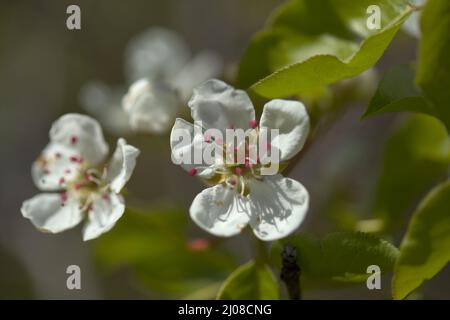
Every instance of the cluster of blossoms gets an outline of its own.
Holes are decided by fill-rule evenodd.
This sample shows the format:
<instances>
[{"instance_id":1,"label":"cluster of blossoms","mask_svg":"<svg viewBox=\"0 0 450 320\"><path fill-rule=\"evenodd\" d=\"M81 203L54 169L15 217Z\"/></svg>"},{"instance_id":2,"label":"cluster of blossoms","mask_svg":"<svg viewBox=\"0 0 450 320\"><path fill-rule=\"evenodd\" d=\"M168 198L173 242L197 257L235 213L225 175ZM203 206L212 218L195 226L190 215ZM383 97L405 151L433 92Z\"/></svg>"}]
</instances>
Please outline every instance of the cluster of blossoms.
<instances>
[{"instance_id":1,"label":"cluster of blossoms","mask_svg":"<svg viewBox=\"0 0 450 320\"><path fill-rule=\"evenodd\" d=\"M44 192L24 202L21 209L23 216L29 219L41 231L52 233L58 233L76 226L86 217L87 221L83 229L83 240L91 240L110 230L124 213L125 207L124 201L120 193L130 177L134 169L139 150L128 144L122 138L118 140L116 149L110 161L106 163L109 148L104 139L101 128L97 121L87 116L76 114L67 114L55 121L50 131L50 141L32 167L32 176L37 187Z\"/></svg>"},{"instance_id":2,"label":"cluster of blossoms","mask_svg":"<svg viewBox=\"0 0 450 320\"><path fill-rule=\"evenodd\" d=\"M309 131L309 118L303 104L297 101L273 100L265 104L259 124L255 118L255 110L248 96L244 91L235 89L219 80L209 80L196 88L188 104L195 124L189 123L182 119L177 119L172 130L171 137L172 159L179 164L191 175L200 177L213 186L206 189L196 196L190 208L191 218L203 229L217 236L234 236L249 224L252 228L256 236L262 240L269 241L284 237L296 230L303 220L308 209L309 197L303 185L292 179L284 177L280 174L263 174L265 166L263 160L247 158L243 163L228 160L234 159L242 146L246 149L262 145L258 143L253 145L238 143L237 147L231 147L222 141L211 138L207 131L211 128L222 131L242 129L256 136L271 129L277 129L279 134L269 142L270 147L279 153L279 163L290 160L302 149ZM215 149L223 151L216 154L214 163L197 163L188 159L199 150L207 148L212 144L216 144ZM179 138L186 135L190 135L189 144Z\"/></svg>"},{"instance_id":3,"label":"cluster of blossoms","mask_svg":"<svg viewBox=\"0 0 450 320\"><path fill-rule=\"evenodd\" d=\"M125 52L125 60L126 64L125 73L130 87L126 94L119 88L112 88L100 82L91 82L85 85L80 94L80 102L87 111L99 118L109 131L119 135L127 134L133 131L146 132L154 134L161 134L169 130L182 105L188 100L195 86L212 77L218 76L223 66L217 55L209 51L204 51L192 56L186 43L175 33L169 30L153 27L131 40Z\"/></svg>"}]
</instances>

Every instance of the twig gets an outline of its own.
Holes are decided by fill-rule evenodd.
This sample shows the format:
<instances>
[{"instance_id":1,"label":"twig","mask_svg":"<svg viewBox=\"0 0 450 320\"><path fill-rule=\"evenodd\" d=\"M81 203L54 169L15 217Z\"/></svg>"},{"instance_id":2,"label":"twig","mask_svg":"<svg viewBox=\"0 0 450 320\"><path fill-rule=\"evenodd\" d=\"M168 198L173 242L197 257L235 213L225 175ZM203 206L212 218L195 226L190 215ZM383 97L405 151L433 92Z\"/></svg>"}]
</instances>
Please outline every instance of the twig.
<instances>
[{"instance_id":1,"label":"twig","mask_svg":"<svg viewBox=\"0 0 450 320\"><path fill-rule=\"evenodd\" d=\"M285 283L289 296L291 300L301 300L300 280L301 270L297 263L297 252L296 247L288 244L284 248L282 254L282 267L280 276L281 280Z\"/></svg>"}]
</instances>

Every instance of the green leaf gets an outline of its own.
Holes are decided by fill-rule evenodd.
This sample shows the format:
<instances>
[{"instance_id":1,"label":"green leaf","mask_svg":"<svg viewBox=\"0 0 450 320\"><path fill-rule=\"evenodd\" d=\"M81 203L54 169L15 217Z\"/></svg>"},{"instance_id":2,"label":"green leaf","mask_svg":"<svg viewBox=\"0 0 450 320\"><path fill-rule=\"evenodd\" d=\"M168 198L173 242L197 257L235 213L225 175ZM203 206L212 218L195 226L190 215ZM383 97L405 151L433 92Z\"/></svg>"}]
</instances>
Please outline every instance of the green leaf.
<instances>
[{"instance_id":1,"label":"green leaf","mask_svg":"<svg viewBox=\"0 0 450 320\"><path fill-rule=\"evenodd\" d=\"M250 262L241 266L233 272L225 282L219 292L217 299L224 300L272 300L279 299L279 287L276 279L268 266L264 264L260 264L250 260Z\"/></svg>"},{"instance_id":2,"label":"green leaf","mask_svg":"<svg viewBox=\"0 0 450 320\"><path fill-rule=\"evenodd\" d=\"M370 102L368 108L363 116L363 118L387 112L398 112L403 111L424 113L434 116L434 110L428 101L424 98L415 84L414 80L415 76L414 71L411 66L405 65L398 65L387 72L381 80L374 96Z\"/></svg>"},{"instance_id":3,"label":"green leaf","mask_svg":"<svg viewBox=\"0 0 450 320\"><path fill-rule=\"evenodd\" d=\"M417 82L428 99L433 102L434 111L439 118L446 126L448 132L450 132L450 54L450 39L449 35L450 25L450 1L446 0L433 0L426 3L421 16L421 29L422 35L419 50L419 60L417 76Z\"/></svg>"},{"instance_id":4,"label":"green leaf","mask_svg":"<svg viewBox=\"0 0 450 320\"><path fill-rule=\"evenodd\" d=\"M390 231L402 225L408 210L412 211L417 201L433 184L446 175L450 161L450 140L442 123L433 117L419 114L414 114L390 137L385 146L381 171L376 185L374 201L372 206L376 217L381 220L384 231Z\"/></svg>"},{"instance_id":5,"label":"green leaf","mask_svg":"<svg viewBox=\"0 0 450 320\"><path fill-rule=\"evenodd\" d=\"M450 180L434 188L424 199L418 207L411 220L410 225L401 245L399 258L395 266L392 287L394 299L403 299L426 280L432 279L450 260Z\"/></svg>"},{"instance_id":6,"label":"green leaf","mask_svg":"<svg viewBox=\"0 0 450 320\"><path fill-rule=\"evenodd\" d=\"M370 273L367 273L367 267L371 265L377 265L380 267L382 274L392 271L395 260L398 254L398 250L388 242L372 235L358 232L341 232L328 234L324 239L320 240L307 235L296 235L280 241L275 244L271 253L271 258L273 262L280 266L282 248L289 243L297 248L298 263L301 269L301 283L304 288L332 287L342 285L365 282Z\"/></svg>"},{"instance_id":7,"label":"green leaf","mask_svg":"<svg viewBox=\"0 0 450 320\"><path fill-rule=\"evenodd\" d=\"M372 67L381 56L406 18L411 14L411 9L408 5L408 0L364 0L356 1L334 0L291 0L277 10L270 20L267 28L255 36L241 61L238 79L240 86L246 87L267 98L283 97L312 91L342 79L353 77ZM366 11L370 5L378 5L381 10L381 30L369 30L365 24L369 16Z\"/></svg>"},{"instance_id":8,"label":"green leaf","mask_svg":"<svg viewBox=\"0 0 450 320\"><path fill-rule=\"evenodd\" d=\"M164 297L181 297L203 289L223 280L237 266L233 258L226 252L215 246L211 239L202 239L211 243L208 248L201 250L194 250L189 247L188 226L188 220L185 212L172 208L162 207L144 211L128 208L125 214L112 231L104 235L96 241L96 257L101 267L111 272L126 268L131 268L138 283ZM214 295L204 298L212 298Z\"/></svg>"}]
</instances>

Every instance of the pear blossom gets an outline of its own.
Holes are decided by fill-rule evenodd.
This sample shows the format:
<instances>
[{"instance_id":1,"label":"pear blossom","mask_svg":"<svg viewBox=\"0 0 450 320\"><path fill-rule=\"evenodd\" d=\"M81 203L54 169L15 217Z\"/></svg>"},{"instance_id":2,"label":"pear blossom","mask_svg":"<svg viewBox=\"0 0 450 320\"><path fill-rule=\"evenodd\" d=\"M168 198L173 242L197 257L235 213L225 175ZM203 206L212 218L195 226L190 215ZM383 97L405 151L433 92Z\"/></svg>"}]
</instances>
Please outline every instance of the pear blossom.
<instances>
[{"instance_id":1,"label":"pear blossom","mask_svg":"<svg viewBox=\"0 0 450 320\"><path fill-rule=\"evenodd\" d=\"M171 138L172 159L179 164L191 175L199 177L212 186L205 189L196 196L190 208L190 216L199 227L217 236L229 237L239 233L249 224L257 238L266 241L271 241L287 236L298 228L307 213L309 202L308 192L302 184L295 180L283 176L278 172L272 175L262 175L264 165L259 161L247 161L243 164L230 163L226 158L234 156L237 150L225 142L214 140L207 134L209 129L213 128L220 131L240 129L247 130L261 139L262 132L272 129L278 129L279 135L270 141L270 145L280 153L279 162L283 163L291 159L302 149L309 131L309 117L302 102L276 99L265 104L259 123L256 119L253 104L245 92L234 88L221 81L213 79L205 82L196 88L188 104L194 124L178 118L172 129ZM196 163L185 161L185 154L199 149L204 150L212 142L224 151L211 163ZM180 141L180 132L190 137L190 143ZM236 148L242 148L242 144Z\"/></svg>"},{"instance_id":2,"label":"pear blossom","mask_svg":"<svg viewBox=\"0 0 450 320\"><path fill-rule=\"evenodd\" d=\"M104 139L102 131L98 122L90 117L78 114L66 114L54 122L49 133L50 141L32 167L32 177L37 187L43 192L25 201L22 206L21 211L24 217L31 220L32 224L41 231L51 233L58 233L74 227L86 218L86 222L83 228L83 240L91 240L110 230L124 213L125 207L124 200L120 193L132 174L140 151L127 143L123 138L118 139L116 149L108 164L105 163L109 148Z\"/></svg>"},{"instance_id":3,"label":"pear blossom","mask_svg":"<svg viewBox=\"0 0 450 320\"><path fill-rule=\"evenodd\" d=\"M188 47L176 33L162 28L151 28L131 41L126 51L127 74L129 79L132 83L123 99L123 107L129 116L131 129L158 134L166 132L170 127L179 111L181 106L190 96L194 87L207 79L218 75L222 66L219 58L213 53L209 51L202 51L191 58Z\"/></svg>"}]
</instances>

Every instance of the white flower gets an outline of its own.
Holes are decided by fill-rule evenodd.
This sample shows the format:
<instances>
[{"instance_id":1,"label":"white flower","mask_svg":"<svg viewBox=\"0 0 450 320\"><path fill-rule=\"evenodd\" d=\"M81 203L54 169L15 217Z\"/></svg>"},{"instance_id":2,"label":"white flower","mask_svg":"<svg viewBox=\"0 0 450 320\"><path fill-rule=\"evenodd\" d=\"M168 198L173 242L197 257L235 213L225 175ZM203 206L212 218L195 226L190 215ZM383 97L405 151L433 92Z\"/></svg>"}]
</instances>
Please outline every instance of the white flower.
<instances>
[{"instance_id":1,"label":"white flower","mask_svg":"<svg viewBox=\"0 0 450 320\"><path fill-rule=\"evenodd\" d=\"M85 110L99 120L99 121L108 132L121 136L129 134L131 130L127 114L122 107L122 102L123 90L119 88L111 87L99 81L91 81L82 86L80 91L79 98L80 103L84 110Z\"/></svg>"},{"instance_id":2,"label":"white flower","mask_svg":"<svg viewBox=\"0 0 450 320\"><path fill-rule=\"evenodd\" d=\"M160 28L151 28L131 41L126 51L127 76L132 84L123 100L123 106L129 117L131 127L135 130L159 134L168 130L181 106L190 96L194 87L207 79L218 75L222 67L220 59L214 54L208 51L204 51L190 58L189 48L178 35L171 31Z\"/></svg>"},{"instance_id":3,"label":"white flower","mask_svg":"<svg viewBox=\"0 0 450 320\"><path fill-rule=\"evenodd\" d=\"M309 197L307 190L297 181L284 177L280 174L261 176L261 164L229 165L224 161L218 161L212 165L181 163L182 167L192 175L196 175L215 185L202 191L194 200L190 208L191 218L203 229L217 236L232 236L239 233L248 223L252 228L256 236L262 240L269 241L285 237L295 230L302 222L308 209ZM244 91L235 89L219 80L209 80L195 89L189 104L194 125L177 118L172 130L171 139L172 157L180 163L184 154L196 148L203 148L212 142L209 137L205 137L204 130L215 128L223 131L230 128L250 129L257 135L267 129L279 129L279 136L271 141L271 145L280 151L280 163L290 159L302 149L309 131L309 117L303 104L297 101L273 100L265 104L259 125L255 119L255 110L248 96ZM188 145L179 141L178 135L180 129L190 134L192 143ZM227 157L229 152L226 143L223 147ZM200 121L203 128L198 128Z\"/></svg>"},{"instance_id":4,"label":"white flower","mask_svg":"<svg viewBox=\"0 0 450 320\"><path fill-rule=\"evenodd\" d=\"M67 114L55 121L50 130L50 142L32 166L32 176L37 187L44 192L24 202L21 209L22 215L30 220L41 231L52 233L57 233L74 227L80 223L86 215L87 220L83 229L83 237L84 241L93 239L110 230L122 215L125 209L124 200L119 193L129 179L134 169L139 150L128 144L121 137L117 143L117 147L108 165L104 166L109 149L104 139L100 126L97 121L87 116L76 114Z\"/></svg>"}]
</instances>

